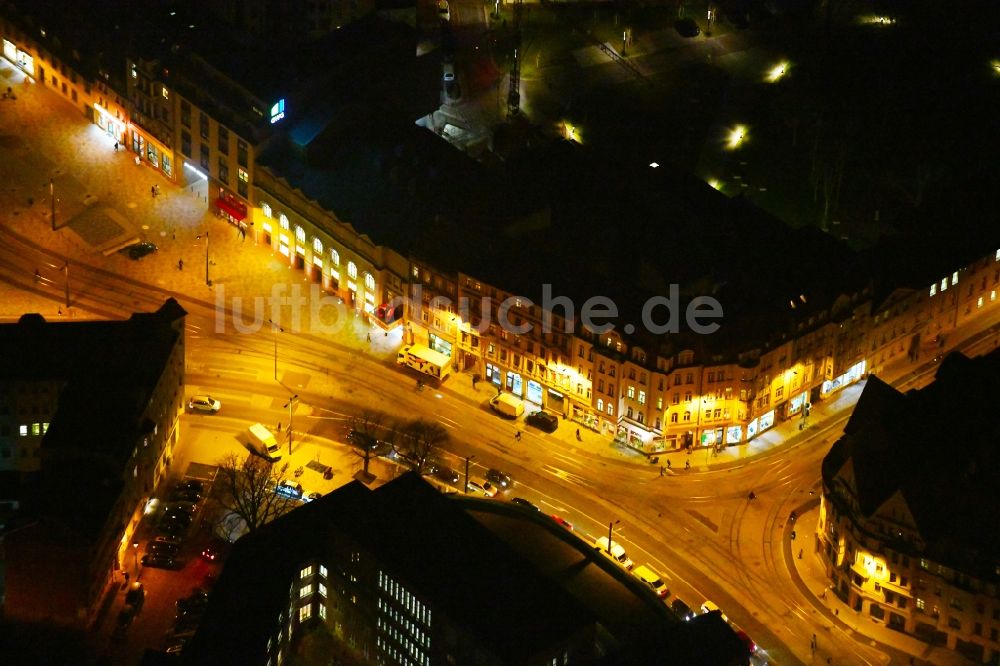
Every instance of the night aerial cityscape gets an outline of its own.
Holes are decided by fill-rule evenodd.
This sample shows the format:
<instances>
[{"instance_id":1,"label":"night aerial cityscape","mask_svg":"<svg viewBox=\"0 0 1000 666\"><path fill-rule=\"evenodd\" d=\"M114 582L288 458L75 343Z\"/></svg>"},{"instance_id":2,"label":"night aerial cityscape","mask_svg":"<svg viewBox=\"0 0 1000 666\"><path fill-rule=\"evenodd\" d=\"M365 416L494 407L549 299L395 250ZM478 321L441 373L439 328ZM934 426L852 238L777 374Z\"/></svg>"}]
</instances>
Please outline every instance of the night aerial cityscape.
<instances>
[{"instance_id":1,"label":"night aerial cityscape","mask_svg":"<svg viewBox=\"0 0 1000 666\"><path fill-rule=\"evenodd\" d=\"M982 0L0 0L0 663L36 665L505 665L852 666L1000 664L1000 2Z\"/></svg>"}]
</instances>

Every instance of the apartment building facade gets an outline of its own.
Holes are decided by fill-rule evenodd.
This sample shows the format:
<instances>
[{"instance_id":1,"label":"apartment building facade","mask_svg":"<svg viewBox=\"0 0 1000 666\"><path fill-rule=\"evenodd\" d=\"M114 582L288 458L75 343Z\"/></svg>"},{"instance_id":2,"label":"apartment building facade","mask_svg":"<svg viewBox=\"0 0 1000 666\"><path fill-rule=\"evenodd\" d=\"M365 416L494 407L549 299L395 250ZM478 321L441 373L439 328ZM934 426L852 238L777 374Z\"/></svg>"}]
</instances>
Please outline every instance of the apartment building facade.
<instances>
[{"instance_id":1,"label":"apartment building facade","mask_svg":"<svg viewBox=\"0 0 1000 666\"><path fill-rule=\"evenodd\" d=\"M815 538L816 548L830 580L830 590L868 620L959 652L976 663L994 663L1000 651L1000 557L994 533L980 520L998 504L994 479L998 469L989 433L996 432L996 411L989 408L1000 384L1000 350L971 360L957 353L944 359L934 384L904 395L875 378L869 381L842 436L823 461L823 493ZM943 440L952 439L961 444L934 460ZM950 415L959 408L969 415L955 424Z\"/></svg>"}]
</instances>

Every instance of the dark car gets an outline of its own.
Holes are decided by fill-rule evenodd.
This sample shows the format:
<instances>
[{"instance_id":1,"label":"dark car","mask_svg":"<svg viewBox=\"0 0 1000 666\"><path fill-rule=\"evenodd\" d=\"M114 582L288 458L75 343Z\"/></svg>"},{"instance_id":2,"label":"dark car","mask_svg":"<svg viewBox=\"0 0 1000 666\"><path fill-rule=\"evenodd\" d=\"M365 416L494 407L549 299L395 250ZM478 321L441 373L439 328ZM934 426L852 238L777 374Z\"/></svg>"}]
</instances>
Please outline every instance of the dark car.
<instances>
[{"instance_id":1,"label":"dark car","mask_svg":"<svg viewBox=\"0 0 1000 666\"><path fill-rule=\"evenodd\" d=\"M166 554L157 554L156 553L144 555L141 559L142 566L161 568L174 568L175 562L174 557Z\"/></svg>"},{"instance_id":2,"label":"dark car","mask_svg":"<svg viewBox=\"0 0 1000 666\"><path fill-rule=\"evenodd\" d=\"M675 29L682 37L691 38L698 36L700 33L700 29L694 20L690 18L683 18L675 21Z\"/></svg>"},{"instance_id":3,"label":"dark car","mask_svg":"<svg viewBox=\"0 0 1000 666\"><path fill-rule=\"evenodd\" d=\"M204 559L214 562L220 558L222 554L228 550L229 544L222 539L216 538L206 545L201 554Z\"/></svg>"},{"instance_id":4,"label":"dark car","mask_svg":"<svg viewBox=\"0 0 1000 666\"><path fill-rule=\"evenodd\" d=\"M164 535L178 539L186 533L189 525L185 525L175 521L171 521L162 521L157 528L159 534Z\"/></svg>"},{"instance_id":5,"label":"dark car","mask_svg":"<svg viewBox=\"0 0 1000 666\"><path fill-rule=\"evenodd\" d=\"M193 503L197 503L202 499L202 495L195 489L177 489L170 496L171 501L180 501Z\"/></svg>"},{"instance_id":6,"label":"dark car","mask_svg":"<svg viewBox=\"0 0 1000 666\"><path fill-rule=\"evenodd\" d=\"M161 554L171 556L175 556L178 551L178 545L164 542L154 542L148 543L147 552L157 554Z\"/></svg>"},{"instance_id":7,"label":"dark car","mask_svg":"<svg viewBox=\"0 0 1000 666\"><path fill-rule=\"evenodd\" d=\"M208 601L208 594L201 590L195 590L191 595L177 600L176 605L178 613L185 613L206 606Z\"/></svg>"},{"instance_id":8,"label":"dark car","mask_svg":"<svg viewBox=\"0 0 1000 666\"><path fill-rule=\"evenodd\" d=\"M503 490L509 489L513 484L511 477L505 473L495 469L489 469L486 474L486 480L492 483L500 489Z\"/></svg>"},{"instance_id":9,"label":"dark car","mask_svg":"<svg viewBox=\"0 0 1000 666\"><path fill-rule=\"evenodd\" d=\"M528 415L525 419L526 423L548 433L554 433L558 427L558 418L554 415L543 411L539 411Z\"/></svg>"},{"instance_id":10,"label":"dark car","mask_svg":"<svg viewBox=\"0 0 1000 666\"><path fill-rule=\"evenodd\" d=\"M131 259L136 260L153 253L157 251L157 246L150 242L141 242L127 248L127 254Z\"/></svg>"},{"instance_id":11,"label":"dark car","mask_svg":"<svg viewBox=\"0 0 1000 666\"><path fill-rule=\"evenodd\" d=\"M458 472L446 466L436 464L432 464L429 469L429 473L440 481L451 484L457 484L460 478Z\"/></svg>"},{"instance_id":12,"label":"dark car","mask_svg":"<svg viewBox=\"0 0 1000 666\"><path fill-rule=\"evenodd\" d=\"M511 502L518 505L536 511L541 510L535 505L531 502L523 498L519 497L513 497Z\"/></svg>"},{"instance_id":13,"label":"dark car","mask_svg":"<svg viewBox=\"0 0 1000 666\"><path fill-rule=\"evenodd\" d=\"M141 608L144 603L145 595L143 584L137 581L131 584L125 596L125 602L127 606L131 606L137 613Z\"/></svg>"},{"instance_id":14,"label":"dark car","mask_svg":"<svg viewBox=\"0 0 1000 666\"><path fill-rule=\"evenodd\" d=\"M675 598L671 603L670 607L682 620L690 620L694 618L695 614L688 605L678 598Z\"/></svg>"},{"instance_id":15,"label":"dark car","mask_svg":"<svg viewBox=\"0 0 1000 666\"><path fill-rule=\"evenodd\" d=\"M175 510L165 512L163 520L165 522L172 522L180 524L186 527L191 525L193 521L191 514L185 511Z\"/></svg>"},{"instance_id":16,"label":"dark car","mask_svg":"<svg viewBox=\"0 0 1000 666\"><path fill-rule=\"evenodd\" d=\"M175 487L175 491L182 492L192 491L198 494L203 493L204 489L204 485L200 480L191 479L180 483Z\"/></svg>"}]
</instances>

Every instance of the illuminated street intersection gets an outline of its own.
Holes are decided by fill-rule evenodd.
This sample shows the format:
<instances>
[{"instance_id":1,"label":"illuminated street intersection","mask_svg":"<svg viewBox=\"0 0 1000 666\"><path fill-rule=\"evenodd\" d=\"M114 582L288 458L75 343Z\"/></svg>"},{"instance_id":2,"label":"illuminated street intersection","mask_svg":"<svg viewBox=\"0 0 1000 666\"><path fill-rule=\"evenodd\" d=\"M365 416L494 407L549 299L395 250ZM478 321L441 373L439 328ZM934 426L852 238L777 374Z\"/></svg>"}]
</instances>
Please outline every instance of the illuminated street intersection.
<instances>
[{"instance_id":1,"label":"illuminated street intersection","mask_svg":"<svg viewBox=\"0 0 1000 666\"><path fill-rule=\"evenodd\" d=\"M261 151L249 195L239 190L245 172L235 132L232 138L230 186L223 186L214 160L207 181L197 174L199 160L183 158L183 128L173 160L164 160L149 117L136 112L131 121L88 123L43 75L40 53L33 80L25 77L23 51L0 64L16 98L0 107L1 126L21 130L0 137L5 159L4 224L0 229L0 318L13 323L24 313L39 313L51 322L125 319L135 312L156 312L171 297L184 309L184 396L209 395L223 404L216 415L185 412L177 417L177 439L153 488L138 491L137 517L121 536L107 583L112 593L127 573L144 583L148 601L121 637L124 594L111 593L95 607L87 648L118 663L140 663L144 650L184 645L190 636L173 623L174 602L226 575L218 560L200 555L217 529L202 504L179 571L140 566L140 557L152 553L163 505L179 481L203 479L212 494L221 485L215 466L226 454L245 455L247 426L258 422L276 434L287 476L304 495L347 489L366 463L348 436L363 410L378 410L394 418L421 417L442 427L449 437L434 450L434 465L457 472L457 483L428 473L435 486L459 492L501 470L513 480L493 501L525 500L580 538L587 549L602 536L620 544L631 561L661 576L668 606L681 599L697 615L718 607L731 627L756 643L750 663L965 663L959 652L891 628L849 595L836 595L817 549L822 464L873 373L903 391L929 385L948 351L975 356L995 349L1000 320L992 277L995 248L983 247L982 257L934 276L934 286L906 296L906 309L865 296L848 300L855 315L800 327L806 350L793 356L791 342L761 347L754 358L715 364L679 352L659 366L641 338L582 336L563 343L533 338L530 352L511 336L470 337L470 323L443 306L414 317L417 303L405 301L401 320L395 316L391 299L408 295L407 284L420 283L429 296L511 289L519 285L490 286L459 269L454 274L419 256L405 257L330 220L304 179L298 194L287 153ZM400 347L417 342L451 357L450 378L441 382L395 363ZM386 488L412 464L388 455L372 458L370 487ZM504 419L490 400L500 394L518 398L517 421ZM554 433L528 424L524 417L540 408L557 417ZM326 301L311 311L288 299L314 286ZM758 138L745 126L734 126L726 140L733 151ZM895 331L914 310L920 312L923 337ZM449 9L450 20L459 24L479 12L456 1ZM793 294L790 308L813 313L805 295ZM462 239L444 222L446 252ZM159 99L185 93L157 82ZM154 243L157 250L136 258L137 242ZM289 121L282 105L266 121ZM221 120L211 133L213 147L221 143ZM787 74L782 64L768 74L776 81ZM733 376L754 367L754 382ZM458 61L468 67L480 56L464 54Z\"/></svg>"}]
</instances>

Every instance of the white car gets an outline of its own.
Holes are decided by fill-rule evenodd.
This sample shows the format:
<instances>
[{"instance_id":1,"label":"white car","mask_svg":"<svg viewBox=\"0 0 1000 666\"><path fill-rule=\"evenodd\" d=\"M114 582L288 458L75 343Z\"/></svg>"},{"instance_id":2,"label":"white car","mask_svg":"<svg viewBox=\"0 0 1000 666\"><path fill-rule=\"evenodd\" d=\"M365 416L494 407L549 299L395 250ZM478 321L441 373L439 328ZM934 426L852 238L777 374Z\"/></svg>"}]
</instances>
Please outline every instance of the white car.
<instances>
[{"instance_id":1,"label":"white car","mask_svg":"<svg viewBox=\"0 0 1000 666\"><path fill-rule=\"evenodd\" d=\"M211 413L215 413L219 411L221 407L221 402L209 395L194 395L188 402L188 409L193 412Z\"/></svg>"},{"instance_id":2,"label":"white car","mask_svg":"<svg viewBox=\"0 0 1000 666\"><path fill-rule=\"evenodd\" d=\"M495 497L497 490L495 486L487 481L481 480L469 480L467 484L469 495L478 495L490 498Z\"/></svg>"}]
</instances>

